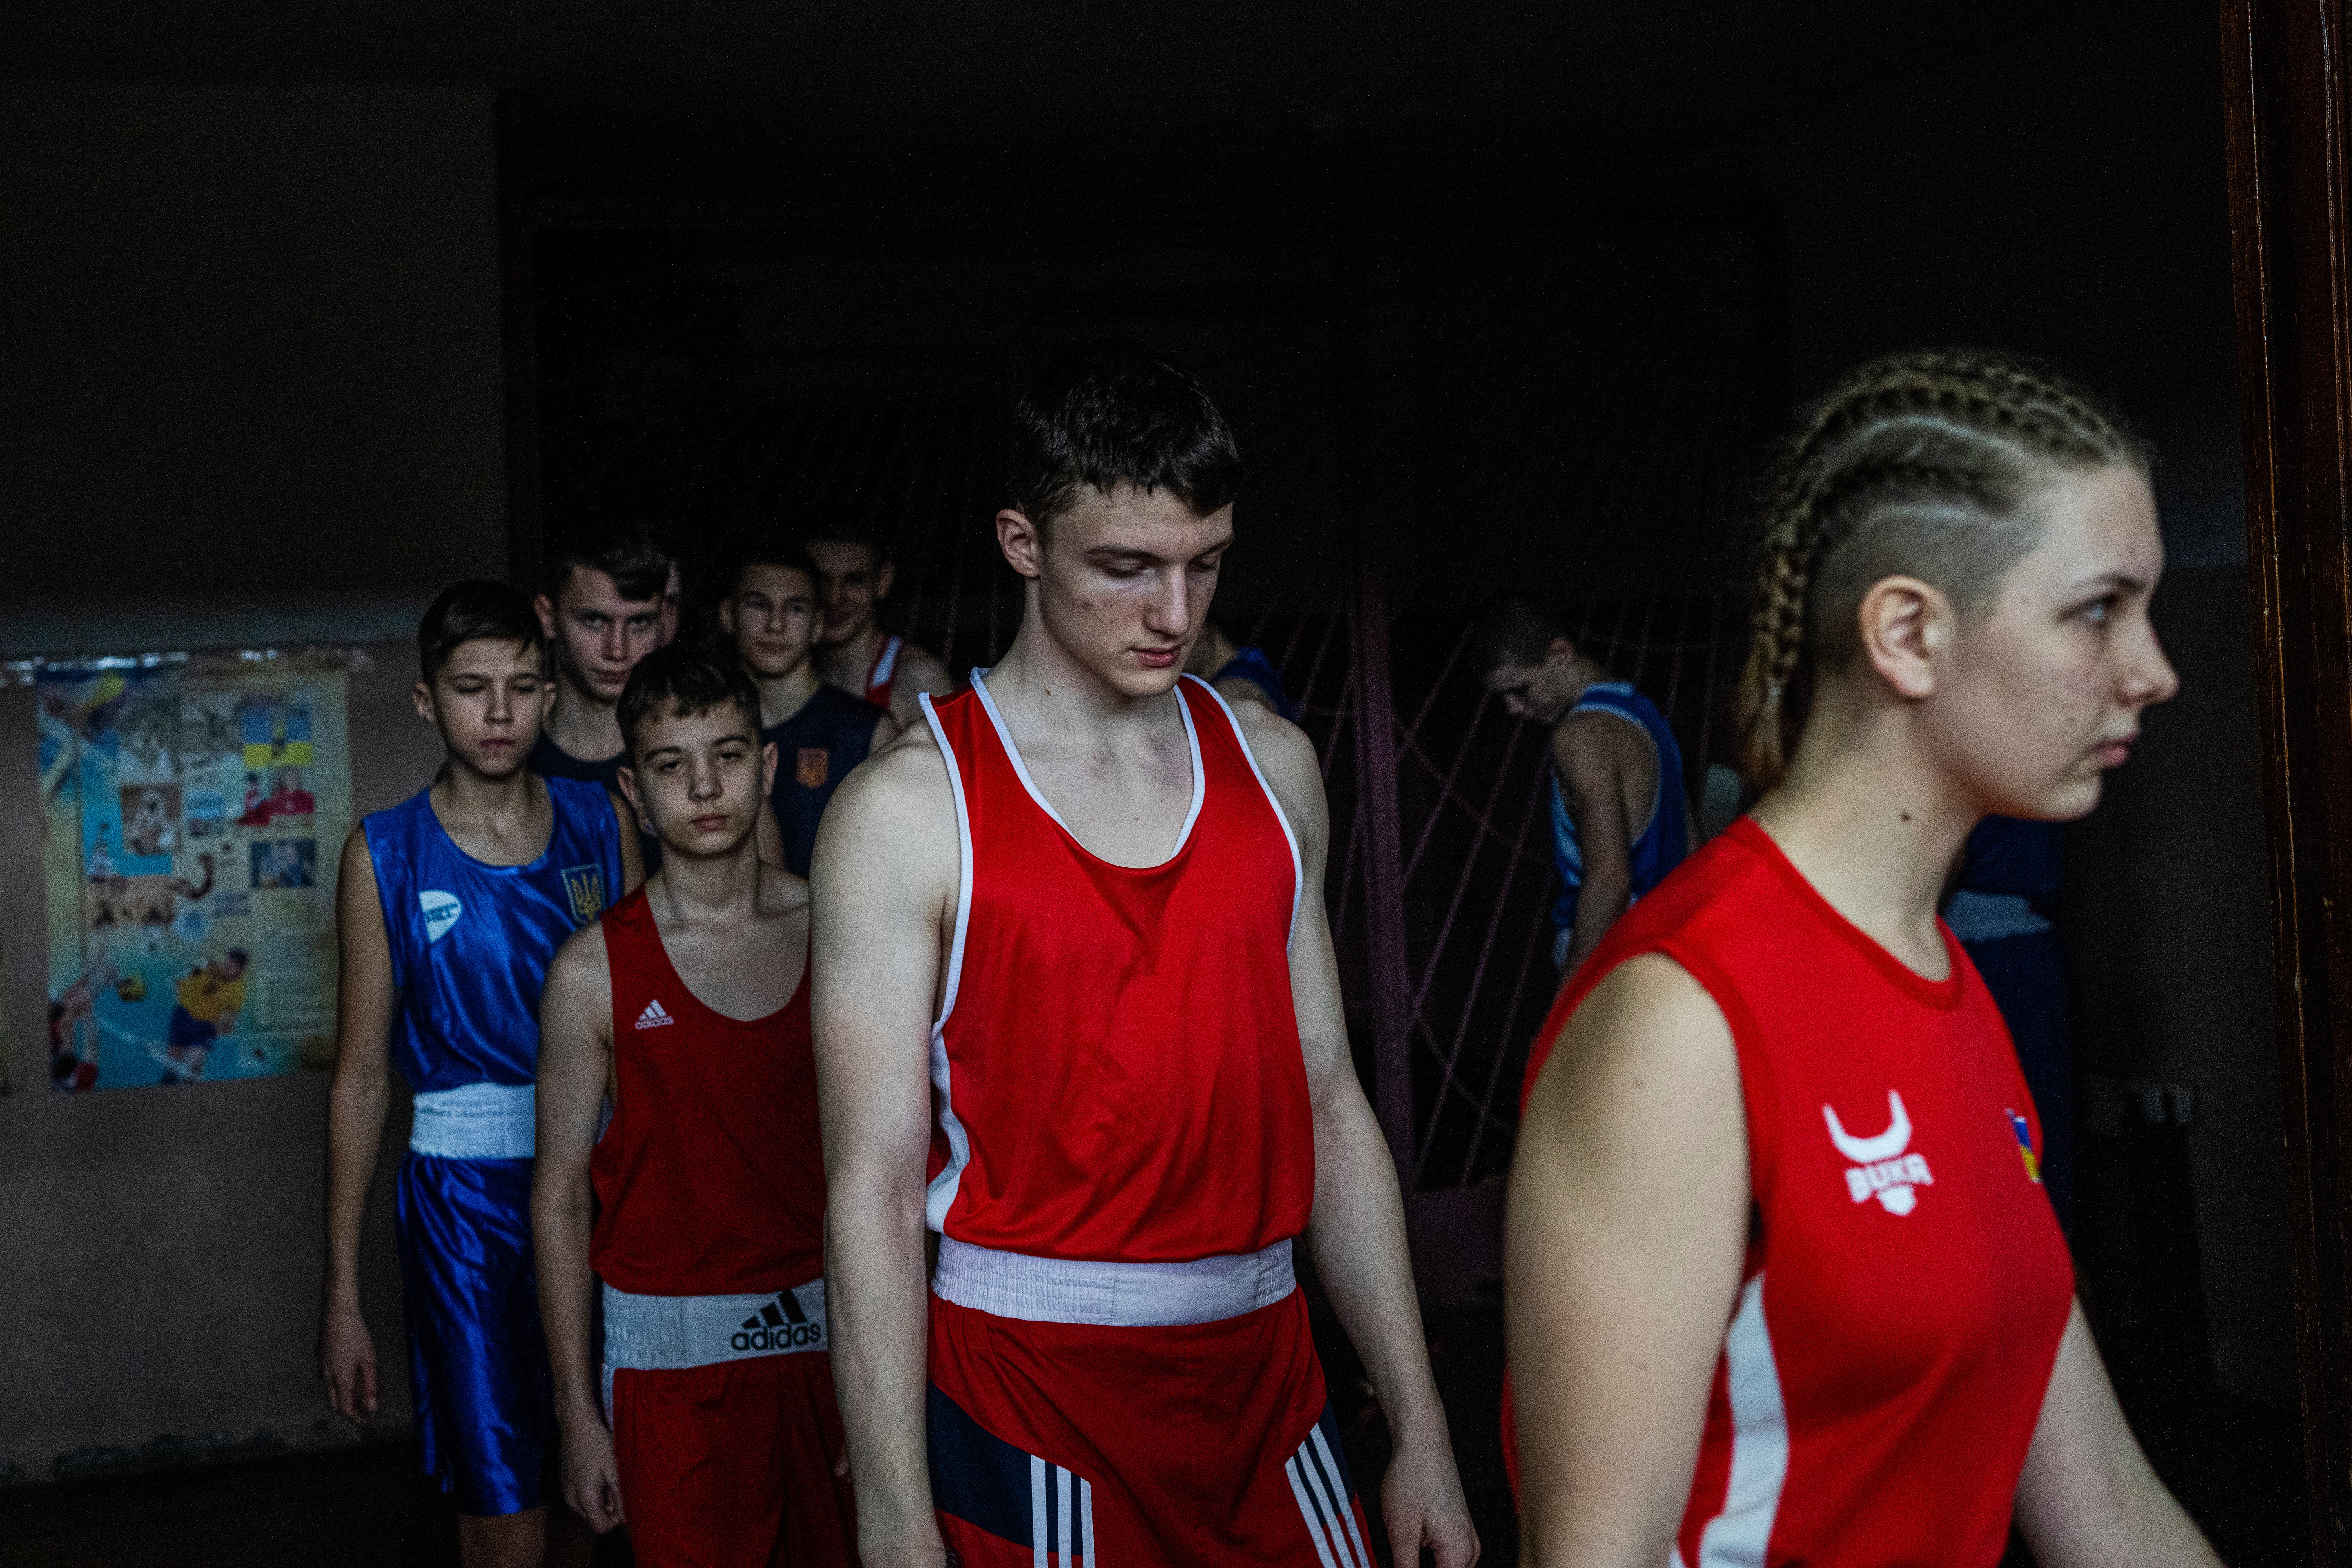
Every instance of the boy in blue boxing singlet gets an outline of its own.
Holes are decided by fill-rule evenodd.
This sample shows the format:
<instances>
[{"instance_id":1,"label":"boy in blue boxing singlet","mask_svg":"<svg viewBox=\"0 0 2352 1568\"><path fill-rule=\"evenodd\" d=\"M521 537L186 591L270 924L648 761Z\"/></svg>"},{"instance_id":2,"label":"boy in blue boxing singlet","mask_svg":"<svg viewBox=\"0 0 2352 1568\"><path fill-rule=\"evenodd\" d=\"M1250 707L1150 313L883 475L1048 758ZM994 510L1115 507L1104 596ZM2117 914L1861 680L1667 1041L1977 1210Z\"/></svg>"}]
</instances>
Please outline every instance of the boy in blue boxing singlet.
<instances>
[{"instance_id":1,"label":"boy in blue boxing singlet","mask_svg":"<svg viewBox=\"0 0 2352 1568\"><path fill-rule=\"evenodd\" d=\"M369 816L344 845L338 898L340 940L339 1054L329 1106L326 1267L319 1355L331 1405L352 1421L365 1422L377 1408L376 1352L359 1307L358 1244L388 1102L387 1063L395 1063L415 1095L412 1134L398 1176L397 1215L409 1356L425 1468L457 1506L465 1568L533 1568L549 1561L587 1562L591 1537L566 1511L551 1531L543 1479L556 1454L555 1429L530 1244L538 1005L543 975L556 947L643 879L635 834L612 796L597 784L535 775L525 766L552 695L544 632L529 599L507 585L478 580L444 591L422 621L416 710L440 731L447 758L431 786L397 806Z\"/></svg>"},{"instance_id":2,"label":"boy in blue boxing singlet","mask_svg":"<svg viewBox=\"0 0 2352 1568\"><path fill-rule=\"evenodd\" d=\"M1553 963L1564 977L1573 973L1622 911L1658 885L1696 846L1679 746L1666 721L1649 700L1573 645L1549 613L1524 596L1506 595L1484 607L1474 628L1474 669L1515 718L1545 725L1550 731L1549 805L1558 889L1552 911Z\"/></svg>"}]
</instances>

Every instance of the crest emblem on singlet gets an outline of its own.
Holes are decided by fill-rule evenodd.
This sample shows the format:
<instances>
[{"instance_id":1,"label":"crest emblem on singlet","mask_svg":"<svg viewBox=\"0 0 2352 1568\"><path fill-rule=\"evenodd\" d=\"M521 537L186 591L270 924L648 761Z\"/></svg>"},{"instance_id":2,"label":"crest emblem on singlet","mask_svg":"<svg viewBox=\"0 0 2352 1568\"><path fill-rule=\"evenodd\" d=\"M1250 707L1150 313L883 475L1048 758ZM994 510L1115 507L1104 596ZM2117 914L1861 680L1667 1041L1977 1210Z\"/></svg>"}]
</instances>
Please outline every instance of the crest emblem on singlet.
<instances>
[{"instance_id":1,"label":"crest emblem on singlet","mask_svg":"<svg viewBox=\"0 0 2352 1568\"><path fill-rule=\"evenodd\" d=\"M461 901L449 892L434 889L424 889L418 895L428 946L443 938L457 922L463 911Z\"/></svg>"},{"instance_id":2,"label":"crest emblem on singlet","mask_svg":"<svg viewBox=\"0 0 2352 1568\"><path fill-rule=\"evenodd\" d=\"M2023 1165L2028 1179L2036 1184L2042 1184L2039 1160L2033 1147L2031 1125L2026 1118L2010 1108L2004 1107L2004 1113L2019 1146Z\"/></svg>"},{"instance_id":3,"label":"crest emblem on singlet","mask_svg":"<svg viewBox=\"0 0 2352 1568\"><path fill-rule=\"evenodd\" d=\"M829 778L829 749L803 747L796 750L796 782L804 788L822 788Z\"/></svg>"},{"instance_id":4,"label":"crest emblem on singlet","mask_svg":"<svg viewBox=\"0 0 2352 1568\"><path fill-rule=\"evenodd\" d=\"M1852 1201L1858 1205L1874 1196L1892 1215L1907 1215L1917 1206L1916 1188L1933 1184L1933 1178L1924 1156L1907 1151L1914 1130L1898 1091L1888 1090L1889 1124L1885 1131L1872 1137L1854 1137L1846 1131L1833 1109L1825 1102L1822 1108L1830 1137L1836 1149L1851 1163L1843 1173Z\"/></svg>"},{"instance_id":5,"label":"crest emblem on singlet","mask_svg":"<svg viewBox=\"0 0 2352 1568\"><path fill-rule=\"evenodd\" d=\"M605 895L601 866L593 864L563 868L562 875L572 913L577 922L583 924L600 914L605 906Z\"/></svg>"}]
</instances>

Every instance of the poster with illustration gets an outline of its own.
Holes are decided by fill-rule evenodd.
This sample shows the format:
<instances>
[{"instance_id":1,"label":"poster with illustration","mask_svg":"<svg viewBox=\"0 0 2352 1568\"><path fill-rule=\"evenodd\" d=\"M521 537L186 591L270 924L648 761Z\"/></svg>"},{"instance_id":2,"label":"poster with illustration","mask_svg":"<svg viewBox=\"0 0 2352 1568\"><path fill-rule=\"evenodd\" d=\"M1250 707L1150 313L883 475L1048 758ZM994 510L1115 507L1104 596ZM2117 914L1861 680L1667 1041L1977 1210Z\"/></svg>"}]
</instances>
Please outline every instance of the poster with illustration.
<instances>
[{"instance_id":1,"label":"poster with illustration","mask_svg":"<svg viewBox=\"0 0 2352 1568\"><path fill-rule=\"evenodd\" d=\"M219 656L43 666L36 675L49 981L48 1038L51 1088L59 1092L197 1083L331 1065L335 990L334 872L352 820L344 664L336 658Z\"/></svg>"}]
</instances>

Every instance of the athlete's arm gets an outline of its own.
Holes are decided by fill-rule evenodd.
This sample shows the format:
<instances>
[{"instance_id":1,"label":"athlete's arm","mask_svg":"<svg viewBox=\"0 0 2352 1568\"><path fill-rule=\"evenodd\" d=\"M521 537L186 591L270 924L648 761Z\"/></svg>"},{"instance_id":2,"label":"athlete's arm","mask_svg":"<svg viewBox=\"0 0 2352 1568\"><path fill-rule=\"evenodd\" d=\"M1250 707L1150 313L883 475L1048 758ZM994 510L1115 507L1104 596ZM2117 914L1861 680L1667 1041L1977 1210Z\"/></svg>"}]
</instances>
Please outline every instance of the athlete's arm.
<instances>
[{"instance_id":1,"label":"athlete's arm","mask_svg":"<svg viewBox=\"0 0 2352 1568\"><path fill-rule=\"evenodd\" d=\"M1686 972L1662 955L1643 955L1611 972L1577 1010L1538 1079L1521 1122L1508 1191L1506 1232L1507 1339L1521 1472L1522 1563L1588 1568L1651 1568L1668 1560L1690 1490L1712 1381L1740 1285L1749 1205L1744 1105L1734 1044L1719 1009Z\"/></svg>"},{"instance_id":2,"label":"athlete's arm","mask_svg":"<svg viewBox=\"0 0 2352 1568\"><path fill-rule=\"evenodd\" d=\"M1582 857L1582 882L1578 895L1577 914L1563 974L1571 975L1630 903L1632 829L1626 816L1622 762L1614 742L1622 721L1601 714L1571 715L1554 731L1553 756Z\"/></svg>"},{"instance_id":3,"label":"athlete's arm","mask_svg":"<svg viewBox=\"0 0 2352 1568\"><path fill-rule=\"evenodd\" d=\"M607 792L618 831L623 882L622 896L635 890L645 879L644 854L639 839L637 827L627 803L619 795Z\"/></svg>"},{"instance_id":4,"label":"athlete's arm","mask_svg":"<svg viewBox=\"0 0 2352 1568\"><path fill-rule=\"evenodd\" d=\"M381 1144L388 1100L390 1037L397 997L377 881L362 829L353 828L342 851L337 901L339 952L337 1057L330 1094L327 1136L327 1243L318 1353L329 1403L337 1413L357 1423L370 1419L378 1408L378 1376L374 1346L359 1305L358 1257L365 1209Z\"/></svg>"},{"instance_id":5,"label":"athlete's arm","mask_svg":"<svg viewBox=\"0 0 2352 1568\"><path fill-rule=\"evenodd\" d=\"M589 1259L593 1204L589 1168L612 1068L611 984L603 924L586 924L565 942L550 966L541 994L536 1095L536 1140L531 1203L535 1268L559 1424L566 1501L598 1532L625 1521L613 1444L604 1418L592 1342L592 1307L595 1283Z\"/></svg>"},{"instance_id":6,"label":"athlete's arm","mask_svg":"<svg viewBox=\"0 0 2352 1568\"><path fill-rule=\"evenodd\" d=\"M955 691L959 683L940 658L909 642L902 642L892 684L890 715L896 728L901 731L925 728L917 698L925 692L940 698Z\"/></svg>"},{"instance_id":7,"label":"athlete's arm","mask_svg":"<svg viewBox=\"0 0 2352 1568\"><path fill-rule=\"evenodd\" d=\"M2220 1568L2218 1557L2148 1465L2117 1406L2104 1364L2078 1303L2071 1310L2016 1495L2015 1521L2042 1568Z\"/></svg>"},{"instance_id":8,"label":"athlete's arm","mask_svg":"<svg viewBox=\"0 0 2352 1568\"><path fill-rule=\"evenodd\" d=\"M941 931L956 894L959 846L945 762L926 730L908 734L851 773L823 816L812 862L813 1017L827 1188L826 1271L833 1365L856 1491L861 1559L870 1568L911 1568L946 1562L929 1487L925 1409L928 1307L925 1271L924 1174L930 1127L929 1029L940 987Z\"/></svg>"},{"instance_id":9,"label":"athlete's arm","mask_svg":"<svg viewBox=\"0 0 2352 1568\"><path fill-rule=\"evenodd\" d=\"M1417 1562L1422 1546L1433 1550L1439 1568L1468 1568L1480 1553L1453 1457L1445 1415L1432 1377L1410 1268L1399 1186L1391 1152L1357 1077L1346 1031L1336 962L1322 896L1329 835L1318 758L1305 733L1258 703L1232 710L1298 839L1305 884L1289 956L1292 985L1313 1111L1317 1186L1306 1237L1318 1278L1365 1365L1391 1426L1395 1456L1381 1489L1381 1510L1399 1562Z\"/></svg>"}]
</instances>

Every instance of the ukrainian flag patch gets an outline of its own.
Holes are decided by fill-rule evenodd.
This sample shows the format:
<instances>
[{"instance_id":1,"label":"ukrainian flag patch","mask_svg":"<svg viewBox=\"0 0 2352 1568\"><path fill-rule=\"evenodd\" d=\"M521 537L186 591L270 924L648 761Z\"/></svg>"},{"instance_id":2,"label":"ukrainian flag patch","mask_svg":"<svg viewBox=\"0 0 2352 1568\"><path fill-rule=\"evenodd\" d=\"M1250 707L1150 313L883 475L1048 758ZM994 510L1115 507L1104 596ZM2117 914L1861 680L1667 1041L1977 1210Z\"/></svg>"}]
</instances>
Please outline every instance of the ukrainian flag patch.
<instances>
[{"instance_id":1,"label":"ukrainian flag patch","mask_svg":"<svg viewBox=\"0 0 2352 1568\"><path fill-rule=\"evenodd\" d=\"M2005 1109L2005 1112L2018 1143L2024 1169L2029 1180L2040 1184L2039 1161L2032 1145L2031 1124L2027 1119L2011 1109Z\"/></svg>"}]
</instances>

